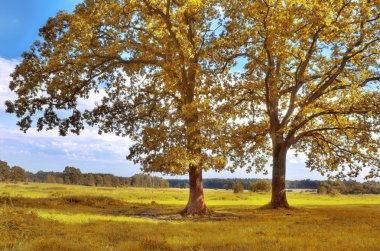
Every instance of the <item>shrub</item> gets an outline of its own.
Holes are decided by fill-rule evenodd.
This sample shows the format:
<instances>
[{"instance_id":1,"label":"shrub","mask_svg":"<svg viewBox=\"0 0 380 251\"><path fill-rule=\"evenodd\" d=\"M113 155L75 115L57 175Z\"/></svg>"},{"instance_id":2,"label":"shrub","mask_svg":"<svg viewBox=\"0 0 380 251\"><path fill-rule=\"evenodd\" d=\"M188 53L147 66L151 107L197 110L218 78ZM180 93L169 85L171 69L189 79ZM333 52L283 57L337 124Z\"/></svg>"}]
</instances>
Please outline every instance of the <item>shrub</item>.
<instances>
[{"instance_id":1,"label":"shrub","mask_svg":"<svg viewBox=\"0 0 380 251\"><path fill-rule=\"evenodd\" d=\"M337 194L335 193L341 194L348 193L347 188L343 182L339 180L333 181L330 180L325 182L320 182L317 191L320 194L332 194L333 189L335 194L331 196L335 196Z\"/></svg>"},{"instance_id":2,"label":"shrub","mask_svg":"<svg viewBox=\"0 0 380 251\"><path fill-rule=\"evenodd\" d=\"M261 180L254 184L250 184L249 186L249 190L253 192L269 192L271 190L271 186L269 182L266 180Z\"/></svg>"},{"instance_id":3,"label":"shrub","mask_svg":"<svg viewBox=\"0 0 380 251\"><path fill-rule=\"evenodd\" d=\"M234 187L233 191L234 189L234 193L242 193L244 190L244 188L242 184L240 183L235 183L233 189Z\"/></svg>"},{"instance_id":4,"label":"shrub","mask_svg":"<svg viewBox=\"0 0 380 251\"><path fill-rule=\"evenodd\" d=\"M333 197L340 195L340 194L339 190L334 188L334 190L333 188L330 192L330 195Z\"/></svg>"},{"instance_id":5,"label":"shrub","mask_svg":"<svg viewBox=\"0 0 380 251\"><path fill-rule=\"evenodd\" d=\"M327 194L328 190L327 187L323 186L319 186L317 190L317 193L320 194Z\"/></svg>"}]
</instances>

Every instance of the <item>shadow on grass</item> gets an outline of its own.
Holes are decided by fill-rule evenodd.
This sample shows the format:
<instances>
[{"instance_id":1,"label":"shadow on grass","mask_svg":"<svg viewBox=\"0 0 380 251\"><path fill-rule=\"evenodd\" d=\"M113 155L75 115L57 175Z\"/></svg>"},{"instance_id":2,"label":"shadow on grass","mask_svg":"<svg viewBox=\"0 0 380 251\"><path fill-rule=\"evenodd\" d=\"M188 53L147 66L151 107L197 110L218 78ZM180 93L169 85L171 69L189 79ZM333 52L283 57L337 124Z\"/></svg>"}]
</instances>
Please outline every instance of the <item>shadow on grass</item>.
<instances>
[{"instance_id":1,"label":"shadow on grass","mask_svg":"<svg viewBox=\"0 0 380 251\"><path fill-rule=\"evenodd\" d=\"M213 210L211 215L204 215L187 216L185 217L180 214L182 207L177 205L173 205L159 204L155 202L146 204L142 203L130 203L106 197L96 196L68 196L45 198L30 198L20 197L0 196L0 204L12 206L17 208L46 209L55 210L73 213L93 213L112 216L126 216L142 218L147 218L156 220L179 221L217 221L246 218L252 218L252 215L231 213L229 209L223 208Z\"/></svg>"},{"instance_id":2,"label":"shadow on grass","mask_svg":"<svg viewBox=\"0 0 380 251\"><path fill-rule=\"evenodd\" d=\"M5 204L19 208L44 209L63 211L67 213L86 213L113 216L125 216L150 219L162 221L198 221L202 222L209 221L215 221L251 219L261 215L288 216L305 213L306 209L292 207L288 209L273 209L270 204L260 207L244 207L240 208L232 207L221 207L215 206L212 211L211 215L182 216L180 213L182 206L175 205L159 204L153 201L150 203L131 203L107 197L99 196L68 196L45 198L30 198L18 197L0 196L0 204Z\"/></svg>"}]
</instances>

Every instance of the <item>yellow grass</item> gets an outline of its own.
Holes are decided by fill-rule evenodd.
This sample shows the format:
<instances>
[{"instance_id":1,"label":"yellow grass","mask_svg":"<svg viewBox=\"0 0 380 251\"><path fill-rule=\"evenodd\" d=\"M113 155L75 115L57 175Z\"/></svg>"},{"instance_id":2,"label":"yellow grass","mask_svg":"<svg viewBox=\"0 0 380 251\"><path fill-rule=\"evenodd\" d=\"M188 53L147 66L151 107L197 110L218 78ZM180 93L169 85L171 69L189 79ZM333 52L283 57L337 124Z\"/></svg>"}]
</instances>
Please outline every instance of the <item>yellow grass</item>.
<instances>
[{"instance_id":1,"label":"yellow grass","mask_svg":"<svg viewBox=\"0 0 380 251\"><path fill-rule=\"evenodd\" d=\"M123 188L101 187L91 187L72 185L44 184L37 184L33 183L27 184L12 184L0 183L0 196L4 195L14 197L43 198L59 197L72 195L91 196L104 196L130 203L150 203L154 201L160 204L175 205L185 205L188 198L188 190L175 188L167 189L156 189L146 188ZM342 195L334 197L307 192L300 193L296 192L288 192L287 196L291 205L296 206L343 205L364 204L380 204L380 195ZM205 189L205 196L208 206L235 205L239 206L243 205L262 206L270 200L270 193L253 193L246 191L241 194L235 194L230 190Z\"/></svg>"},{"instance_id":2,"label":"yellow grass","mask_svg":"<svg viewBox=\"0 0 380 251\"><path fill-rule=\"evenodd\" d=\"M155 190L140 188L104 188L47 184L0 184L1 207L0 212L0 250L186 250L380 250L380 195L341 195L334 197L307 192L299 193L288 193L288 201L297 209L289 210L265 210L257 208L269 202L270 193L253 193L233 194L231 190L205 190L206 204L215 211L215 216L210 218L183 219L176 213L186 205L188 191L181 189L161 189Z\"/></svg>"},{"instance_id":3,"label":"yellow grass","mask_svg":"<svg viewBox=\"0 0 380 251\"><path fill-rule=\"evenodd\" d=\"M101 221L124 222L137 222L152 223L156 225L157 221L152 219L145 219L133 217L119 216L108 216L95 214L75 213L71 214L54 211L44 210L35 210L34 213L41 218L46 219L57 221L64 223L81 223L81 224L94 222L95 221Z\"/></svg>"}]
</instances>

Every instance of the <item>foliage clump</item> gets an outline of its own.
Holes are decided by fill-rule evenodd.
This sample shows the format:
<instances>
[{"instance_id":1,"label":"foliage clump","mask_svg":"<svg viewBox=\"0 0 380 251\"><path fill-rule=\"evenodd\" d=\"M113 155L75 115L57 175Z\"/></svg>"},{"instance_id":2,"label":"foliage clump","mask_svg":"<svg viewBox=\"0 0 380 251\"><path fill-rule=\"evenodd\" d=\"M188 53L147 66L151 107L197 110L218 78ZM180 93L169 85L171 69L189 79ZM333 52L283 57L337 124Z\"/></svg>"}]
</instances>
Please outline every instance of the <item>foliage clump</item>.
<instances>
[{"instance_id":1,"label":"foliage clump","mask_svg":"<svg viewBox=\"0 0 380 251\"><path fill-rule=\"evenodd\" d=\"M261 180L256 183L251 183L249 186L249 190L252 192L269 192L271 189L271 184L266 180Z\"/></svg>"},{"instance_id":2,"label":"foliage clump","mask_svg":"<svg viewBox=\"0 0 380 251\"><path fill-rule=\"evenodd\" d=\"M340 191L339 190L334 188L334 190L333 188L330 192L330 196L334 197L340 195Z\"/></svg>"},{"instance_id":3,"label":"foliage clump","mask_svg":"<svg viewBox=\"0 0 380 251\"><path fill-rule=\"evenodd\" d=\"M236 193L242 193L244 190L244 186L240 183L236 183L235 185L234 183L233 192Z\"/></svg>"}]
</instances>

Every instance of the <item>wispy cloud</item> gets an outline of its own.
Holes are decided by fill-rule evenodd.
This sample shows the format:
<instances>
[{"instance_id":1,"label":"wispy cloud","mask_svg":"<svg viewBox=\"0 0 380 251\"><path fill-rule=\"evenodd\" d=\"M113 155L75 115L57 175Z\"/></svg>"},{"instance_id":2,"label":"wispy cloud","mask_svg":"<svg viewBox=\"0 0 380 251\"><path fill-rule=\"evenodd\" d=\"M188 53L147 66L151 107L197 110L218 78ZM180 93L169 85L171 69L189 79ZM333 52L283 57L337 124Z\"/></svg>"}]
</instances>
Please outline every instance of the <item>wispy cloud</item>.
<instances>
[{"instance_id":1,"label":"wispy cloud","mask_svg":"<svg viewBox=\"0 0 380 251\"><path fill-rule=\"evenodd\" d=\"M106 155L108 160L118 162L125 161L125 156L128 154L129 148L133 143L130 139L124 138L109 134L98 135L97 130L93 128L86 128L84 132L80 135L69 135L64 137L60 137L57 130L47 131L42 131L38 132L35 128L30 129L26 134L16 129L5 128L4 125L0 124L0 142L12 142L21 146L32 148L36 151L40 152L44 152L48 154L58 154L64 156L68 159L72 160L91 161L102 161Z\"/></svg>"},{"instance_id":2,"label":"wispy cloud","mask_svg":"<svg viewBox=\"0 0 380 251\"><path fill-rule=\"evenodd\" d=\"M305 164L306 159L307 161L307 156L303 153L297 153L292 149L290 149L287 155L287 159L288 163L293 164Z\"/></svg>"},{"instance_id":3,"label":"wispy cloud","mask_svg":"<svg viewBox=\"0 0 380 251\"><path fill-rule=\"evenodd\" d=\"M96 105L96 104L101 103L102 98L106 96L106 93L104 89L99 89L99 91L97 92L91 91L89 95L89 98L85 99L81 98L78 99L78 107L80 111L89 110L93 109Z\"/></svg>"},{"instance_id":4,"label":"wispy cloud","mask_svg":"<svg viewBox=\"0 0 380 251\"><path fill-rule=\"evenodd\" d=\"M6 111L5 110L5 104L4 104L6 100L11 100L15 98L16 96L14 93L9 90L9 83L11 80L10 74L13 72L16 66L19 62L18 60L12 59L10 60L3 58L0 57L0 112Z\"/></svg>"}]
</instances>

